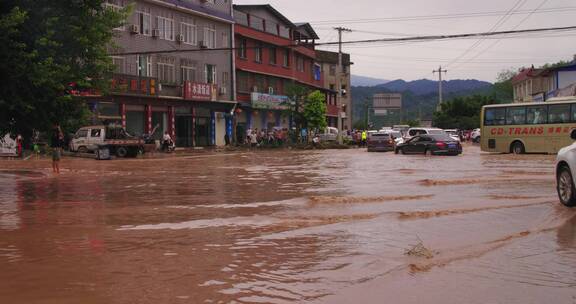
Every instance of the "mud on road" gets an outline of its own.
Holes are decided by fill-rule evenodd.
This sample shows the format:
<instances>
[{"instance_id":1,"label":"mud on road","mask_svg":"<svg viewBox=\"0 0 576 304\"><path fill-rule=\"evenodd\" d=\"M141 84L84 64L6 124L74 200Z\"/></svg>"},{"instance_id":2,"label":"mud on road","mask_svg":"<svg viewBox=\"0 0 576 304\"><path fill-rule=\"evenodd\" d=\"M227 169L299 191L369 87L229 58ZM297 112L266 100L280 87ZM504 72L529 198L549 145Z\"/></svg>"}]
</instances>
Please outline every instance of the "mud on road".
<instances>
[{"instance_id":1,"label":"mud on road","mask_svg":"<svg viewBox=\"0 0 576 304\"><path fill-rule=\"evenodd\" d=\"M561 207L554 192L554 156L541 155L514 156L481 154L477 146L466 146L462 157L433 157L370 153L363 150L313 151L263 151L101 162L84 159L63 159L61 176L50 175L48 160L0 161L0 303L430 303L574 303L576 298L576 210Z\"/></svg>"}]
</instances>

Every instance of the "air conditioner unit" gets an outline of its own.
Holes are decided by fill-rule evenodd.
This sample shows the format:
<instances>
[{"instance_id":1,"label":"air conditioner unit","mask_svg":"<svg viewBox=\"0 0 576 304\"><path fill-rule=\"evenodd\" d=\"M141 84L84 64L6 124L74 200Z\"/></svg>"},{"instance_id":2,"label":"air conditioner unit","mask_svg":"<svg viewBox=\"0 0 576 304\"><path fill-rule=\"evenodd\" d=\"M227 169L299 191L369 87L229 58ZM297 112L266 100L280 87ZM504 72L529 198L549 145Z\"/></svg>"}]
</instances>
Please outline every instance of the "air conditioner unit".
<instances>
[{"instance_id":1,"label":"air conditioner unit","mask_svg":"<svg viewBox=\"0 0 576 304\"><path fill-rule=\"evenodd\" d=\"M274 88L273 87L269 87L268 90L268 94L273 95L274 93Z\"/></svg>"},{"instance_id":2,"label":"air conditioner unit","mask_svg":"<svg viewBox=\"0 0 576 304\"><path fill-rule=\"evenodd\" d=\"M178 35L176 35L176 41L182 43L180 42L184 42L184 35L180 34Z\"/></svg>"},{"instance_id":3,"label":"air conditioner unit","mask_svg":"<svg viewBox=\"0 0 576 304\"><path fill-rule=\"evenodd\" d=\"M342 96L346 96L347 92L346 89L342 89L341 92Z\"/></svg>"},{"instance_id":4,"label":"air conditioner unit","mask_svg":"<svg viewBox=\"0 0 576 304\"><path fill-rule=\"evenodd\" d=\"M224 95L227 94L227 88L225 87L220 87L219 89L219 93L220 95Z\"/></svg>"},{"instance_id":5,"label":"air conditioner unit","mask_svg":"<svg viewBox=\"0 0 576 304\"><path fill-rule=\"evenodd\" d=\"M160 30L158 29L153 29L152 32L152 36L155 37L159 37L160 35Z\"/></svg>"},{"instance_id":6,"label":"air conditioner unit","mask_svg":"<svg viewBox=\"0 0 576 304\"><path fill-rule=\"evenodd\" d=\"M206 41L198 41L198 46L203 49L207 48L207 46L205 42Z\"/></svg>"},{"instance_id":7,"label":"air conditioner unit","mask_svg":"<svg viewBox=\"0 0 576 304\"><path fill-rule=\"evenodd\" d=\"M129 30L131 34L138 34L139 32L139 26L135 24L131 24L133 25L130 25Z\"/></svg>"}]
</instances>

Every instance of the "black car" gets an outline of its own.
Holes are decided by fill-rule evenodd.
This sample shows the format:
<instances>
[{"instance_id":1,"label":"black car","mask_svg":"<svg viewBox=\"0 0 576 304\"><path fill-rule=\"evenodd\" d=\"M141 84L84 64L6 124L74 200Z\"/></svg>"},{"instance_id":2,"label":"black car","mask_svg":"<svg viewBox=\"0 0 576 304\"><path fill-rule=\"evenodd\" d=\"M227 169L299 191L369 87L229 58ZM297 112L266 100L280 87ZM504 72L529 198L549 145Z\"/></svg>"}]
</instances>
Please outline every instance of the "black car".
<instances>
[{"instance_id":1,"label":"black car","mask_svg":"<svg viewBox=\"0 0 576 304\"><path fill-rule=\"evenodd\" d=\"M394 141L390 134L381 132L369 134L367 142L367 152L379 152L394 151Z\"/></svg>"},{"instance_id":2,"label":"black car","mask_svg":"<svg viewBox=\"0 0 576 304\"><path fill-rule=\"evenodd\" d=\"M462 153L462 148L461 143L444 134L440 134L438 135L422 135L414 137L404 143L397 145L394 153L411 154L425 154L430 155L435 154L458 155Z\"/></svg>"}]
</instances>

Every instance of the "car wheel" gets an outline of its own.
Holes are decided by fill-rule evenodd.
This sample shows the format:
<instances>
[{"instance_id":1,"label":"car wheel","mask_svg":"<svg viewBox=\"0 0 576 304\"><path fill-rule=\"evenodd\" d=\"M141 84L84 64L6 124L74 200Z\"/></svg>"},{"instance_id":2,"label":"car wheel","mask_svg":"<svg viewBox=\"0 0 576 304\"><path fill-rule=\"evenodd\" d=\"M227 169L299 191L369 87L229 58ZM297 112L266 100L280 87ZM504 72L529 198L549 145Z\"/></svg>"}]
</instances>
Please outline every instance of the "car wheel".
<instances>
[{"instance_id":1,"label":"car wheel","mask_svg":"<svg viewBox=\"0 0 576 304\"><path fill-rule=\"evenodd\" d=\"M404 149L402 148L401 147L400 152L401 154L405 155L406 153Z\"/></svg>"},{"instance_id":2,"label":"car wheel","mask_svg":"<svg viewBox=\"0 0 576 304\"><path fill-rule=\"evenodd\" d=\"M576 204L576 190L574 186L574 183L569 167L565 166L562 166L559 171L557 175L557 190L559 198L562 204L569 207L574 207Z\"/></svg>"},{"instance_id":3,"label":"car wheel","mask_svg":"<svg viewBox=\"0 0 576 304\"><path fill-rule=\"evenodd\" d=\"M517 141L512 144L511 151L514 154L524 154L525 152L525 148L523 144L521 142Z\"/></svg>"},{"instance_id":4,"label":"car wheel","mask_svg":"<svg viewBox=\"0 0 576 304\"><path fill-rule=\"evenodd\" d=\"M82 146L78 148L77 152L80 153L88 153L88 149L86 147Z\"/></svg>"},{"instance_id":5,"label":"car wheel","mask_svg":"<svg viewBox=\"0 0 576 304\"><path fill-rule=\"evenodd\" d=\"M116 150L116 155L121 158L123 158L127 156L128 155L128 151L127 148L123 147L118 147Z\"/></svg>"}]
</instances>

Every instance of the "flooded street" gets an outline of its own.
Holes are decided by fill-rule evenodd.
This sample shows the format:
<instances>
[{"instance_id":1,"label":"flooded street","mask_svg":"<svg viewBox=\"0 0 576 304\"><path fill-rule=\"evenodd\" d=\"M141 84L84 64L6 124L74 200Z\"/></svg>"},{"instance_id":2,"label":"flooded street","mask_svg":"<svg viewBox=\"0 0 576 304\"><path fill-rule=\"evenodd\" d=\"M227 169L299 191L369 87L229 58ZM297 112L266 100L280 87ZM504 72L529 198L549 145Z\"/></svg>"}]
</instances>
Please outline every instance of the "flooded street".
<instances>
[{"instance_id":1,"label":"flooded street","mask_svg":"<svg viewBox=\"0 0 576 304\"><path fill-rule=\"evenodd\" d=\"M576 303L576 210L562 207L555 194L554 155L483 155L477 146L465 146L462 157L434 157L370 153L360 149L316 151L268 151L206 154L163 158L104 161L64 158L60 177L50 174L50 160L0 161L0 303L435 303Z\"/></svg>"}]
</instances>

